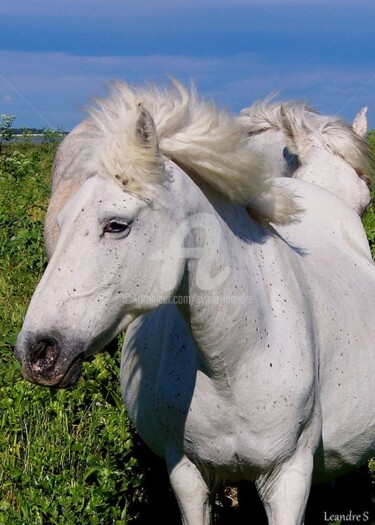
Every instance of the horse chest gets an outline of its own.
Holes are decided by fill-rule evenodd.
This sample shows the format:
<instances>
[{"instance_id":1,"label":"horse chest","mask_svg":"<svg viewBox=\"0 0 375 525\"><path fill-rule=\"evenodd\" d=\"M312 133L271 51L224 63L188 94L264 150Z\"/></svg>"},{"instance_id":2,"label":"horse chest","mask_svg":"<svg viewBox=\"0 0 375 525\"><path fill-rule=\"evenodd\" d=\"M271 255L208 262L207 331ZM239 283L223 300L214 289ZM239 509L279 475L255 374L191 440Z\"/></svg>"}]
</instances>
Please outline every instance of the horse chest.
<instances>
[{"instance_id":1,"label":"horse chest","mask_svg":"<svg viewBox=\"0 0 375 525\"><path fill-rule=\"evenodd\" d=\"M306 411L303 405L309 395L305 390L312 377L307 376L301 382L302 372L297 368L288 371L288 382L284 376L288 363L275 358L258 363L256 359L242 367L245 375L237 378L238 384L234 384L231 377L223 377L220 386L201 370L190 342L187 338L179 345L177 341L162 352L162 332L158 330L156 340L147 333L148 321L138 333L138 339L130 337L136 344L133 349L138 358L134 362L123 355L123 381L126 403L141 435L152 449L163 457L169 446L182 450L195 463L214 470L224 479L252 478L257 473L266 469L276 460L288 456L296 445L301 423L309 417L310 402ZM132 378L132 383L126 384L125 378ZM132 353L132 345L128 345L128 352ZM174 319L177 325L181 321Z\"/></svg>"},{"instance_id":2,"label":"horse chest","mask_svg":"<svg viewBox=\"0 0 375 525\"><path fill-rule=\"evenodd\" d=\"M284 400L281 411L272 402L272 407L267 407L267 402L256 398L252 400L247 398L238 403L231 395L221 395L207 376L198 371L193 396L184 399L182 393L176 397L180 402L174 404L171 398L159 398L159 425L164 427L164 439L167 449L169 445L181 447L190 460L209 471L214 471L216 476L233 480L245 478L252 479L260 472L268 469L275 461L288 456L296 445L298 437L298 425L300 421L295 415L294 407L289 408Z\"/></svg>"}]
</instances>

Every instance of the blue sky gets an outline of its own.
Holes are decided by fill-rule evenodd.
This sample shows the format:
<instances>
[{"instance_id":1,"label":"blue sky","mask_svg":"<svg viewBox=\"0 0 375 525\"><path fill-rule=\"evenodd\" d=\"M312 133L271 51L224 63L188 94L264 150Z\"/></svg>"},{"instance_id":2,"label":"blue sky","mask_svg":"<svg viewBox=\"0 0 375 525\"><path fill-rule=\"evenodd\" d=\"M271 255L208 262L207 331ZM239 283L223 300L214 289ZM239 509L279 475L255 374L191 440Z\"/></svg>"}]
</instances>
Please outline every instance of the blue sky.
<instances>
[{"instance_id":1,"label":"blue sky","mask_svg":"<svg viewBox=\"0 0 375 525\"><path fill-rule=\"evenodd\" d=\"M15 126L62 127L68 131L84 117L83 109L94 97L104 95L111 80L120 78L133 84L156 83L165 86L168 73L185 83L195 82L200 94L235 112L277 91L279 100L297 99L306 101L324 114L337 114L351 121L361 107L368 105L370 127L375 129L375 2L370 0L92 0L14 0L0 3L0 113L16 115Z\"/></svg>"}]
</instances>

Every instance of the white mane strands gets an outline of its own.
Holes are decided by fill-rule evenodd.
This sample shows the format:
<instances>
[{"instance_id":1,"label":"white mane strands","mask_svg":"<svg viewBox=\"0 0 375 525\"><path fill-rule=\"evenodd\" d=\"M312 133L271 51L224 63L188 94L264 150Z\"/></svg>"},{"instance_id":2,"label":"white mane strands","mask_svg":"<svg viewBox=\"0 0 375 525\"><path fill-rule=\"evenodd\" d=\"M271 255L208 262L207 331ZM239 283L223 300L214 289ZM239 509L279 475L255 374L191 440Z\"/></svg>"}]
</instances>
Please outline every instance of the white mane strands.
<instances>
[{"instance_id":1,"label":"white mane strands","mask_svg":"<svg viewBox=\"0 0 375 525\"><path fill-rule=\"evenodd\" d=\"M279 224L294 221L300 210L293 195L283 188L277 186L273 178L268 175L265 160L249 149L247 142L247 133L240 121L225 111L219 111L213 104L198 98L195 91L188 92L180 83L173 81L173 87L168 90L160 90L154 87L146 89L134 88L119 82L115 84L109 97L96 101L96 105L89 110L89 125L85 125L85 132L78 137L80 154L84 161L79 172L75 169L74 173L65 172L65 177L86 177L96 172L115 179L128 191L145 194L149 184L161 184L165 177L162 155L169 157L188 172L192 171L203 180L231 199L245 205L251 214L263 221ZM154 147L145 147L136 132L137 124L142 107L152 115L153 123L156 140Z\"/></svg>"}]
</instances>

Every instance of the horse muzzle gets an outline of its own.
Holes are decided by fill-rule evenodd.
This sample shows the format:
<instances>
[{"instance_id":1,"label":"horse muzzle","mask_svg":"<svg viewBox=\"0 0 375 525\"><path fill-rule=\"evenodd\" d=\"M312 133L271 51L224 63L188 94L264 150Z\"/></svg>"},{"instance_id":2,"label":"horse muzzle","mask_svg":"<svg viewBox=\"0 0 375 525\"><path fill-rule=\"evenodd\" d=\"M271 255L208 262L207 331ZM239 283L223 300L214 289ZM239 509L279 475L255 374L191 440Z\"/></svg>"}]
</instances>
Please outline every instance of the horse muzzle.
<instances>
[{"instance_id":1,"label":"horse muzzle","mask_svg":"<svg viewBox=\"0 0 375 525\"><path fill-rule=\"evenodd\" d=\"M83 345L76 342L70 344L57 335L35 334L28 332L21 332L18 337L15 349L15 356L21 364L24 377L30 382L45 386L61 388L67 387L76 383L81 373L84 356Z\"/></svg>"}]
</instances>

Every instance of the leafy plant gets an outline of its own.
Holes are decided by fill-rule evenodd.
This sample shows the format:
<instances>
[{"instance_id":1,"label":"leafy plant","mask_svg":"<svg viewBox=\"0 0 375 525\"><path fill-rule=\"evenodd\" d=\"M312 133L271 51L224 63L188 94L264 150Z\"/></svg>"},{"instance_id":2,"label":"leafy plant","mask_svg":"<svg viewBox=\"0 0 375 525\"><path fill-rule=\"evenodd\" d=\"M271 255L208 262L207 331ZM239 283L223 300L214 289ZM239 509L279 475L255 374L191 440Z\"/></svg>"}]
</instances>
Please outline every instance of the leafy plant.
<instances>
[{"instance_id":1,"label":"leafy plant","mask_svg":"<svg viewBox=\"0 0 375 525\"><path fill-rule=\"evenodd\" d=\"M4 141L10 141L11 138L13 134L12 130L12 126L15 119L15 116L11 116L3 114L1 115L0 116L0 154L2 154L2 146Z\"/></svg>"}]
</instances>

